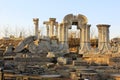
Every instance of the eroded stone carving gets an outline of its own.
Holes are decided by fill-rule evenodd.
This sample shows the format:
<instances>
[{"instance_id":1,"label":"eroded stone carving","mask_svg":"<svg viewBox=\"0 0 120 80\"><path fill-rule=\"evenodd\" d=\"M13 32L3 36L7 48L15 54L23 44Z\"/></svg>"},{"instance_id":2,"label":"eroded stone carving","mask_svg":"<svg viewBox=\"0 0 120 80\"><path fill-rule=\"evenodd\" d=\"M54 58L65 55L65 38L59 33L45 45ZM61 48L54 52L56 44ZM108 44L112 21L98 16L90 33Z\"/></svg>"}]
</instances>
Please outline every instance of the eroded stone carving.
<instances>
[{"instance_id":1,"label":"eroded stone carving","mask_svg":"<svg viewBox=\"0 0 120 80\"><path fill-rule=\"evenodd\" d=\"M63 44L56 42L58 41L54 39L50 40L50 38L46 37L45 37L41 39L40 40L37 45L36 43L35 45L35 42L33 41L37 40L36 36L31 36L29 37L24 40L15 48L14 52L18 52L22 51L25 47L26 46L28 45L28 50L32 53L48 53L49 51L56 52L65 52L64 49L65 49L63 45Z\"/></svg>"},{"instance_id":2,"label":"eroded stone carving","mask_svg":"<svg viewBox=\"0 0 120 80\"><path fill-rule=\"evenodd\" d=\"M33 20L35 27L35 35L38 39L39 35L39 18L34 18Z\"/></svg>"},{"instance_id":3,"label":"eroded stone carving","mask_svg":"<svg viewBox=\"0 0 120 80\"><path fill-rule=\"evenodd\" d=\"M39 40L37 45L33 42L38 39L34 36L33 38L32 36L27 38L20 43L18 47L16 47L14 51L17 52L19 52L24 49L25 46L28 45L28 48L31 53L41 53L54 52L69 53L68 38L68 29L72 29L71 28L72 25L76 25L78 27L76 28L80 30L80 42L79 53L81 54L90 52L91 48L90 47L90 26L92 25L87 24L88 20L87 20L86 16L85 16L81 14L76 15L70 14L69 14L65 16L62 23L58 24L58 22L56 22L56 18L50 18L49 21L45 21L44 24L46 24L47 30L47 37L49 38L42 38ZM99 34L99 46L98 44L99 52L102 53L103 53L109 50L110 50L109 41L109 25L97 25ZM37 26L38 23L38 19L35 19L33 20L36 26ZM55 34L57 35L56 39L52 38ZM53 27L56 27L56 31L54 30L55 28ZM59 36L58 34L59 31Z\"/></svg>"},{"instance_id":4,"label":"eroded stone carving","mask_svg":"<svg viewBox=\"0 0 120 80\"><path fill-rule=\"evenodd\" d=\"M9 44L8 48L7 46L5 51L4 54L10 53L13 53L14 47L13 45Z\"/></svg>"},{"instance_id":5,"label":"eroded stone carving","mask_svg":"<svg viewBox=\"0 0 120 80\"><path fill-rule=\"evenodd\" d=\"M99 31L98 36L99 39L98 42L99 40L98 45L99 53L106 53L107 51L107 54L110 50L109 37L109 29L110 25L103 24L99 24L98 26L97 24L98 29L98 33Z\"/></svg>"},{"instance_id":6,"label":"eroded stone carving","mask_svg":"<svg viewBox=\"0 0 120 80\"><path fill-rule=\"evenodd\" d=\"M63 37L64 44L66 44L67 46L68 42L67 44L68 40L68 29L71 29L72 24L73 24L77 25L77 29L78 29L82 30L80 32L81 37L80 35L80 44L79 53L82 54L80 53L85 53L89 51L90 49L90 42L89 44L90 40L90 25L87 25L88 20L87 19L84 15L79 14L77 15L69 14L65 16L63 20L63 24L67 24L68 25L63 25L63 30L64 28L62 39Z\"/></svg>"},{"instance_id":7,"label":"eroded stone carving","mask_svg":"<svg viewBox=\"0 0 120 80\"><path fill-rule=\"evenodd\" d=\"M56 18L49 18L49 21L44 21L43 24L45 24L47 29L47 36L51 38L51 37L55 36L58 37L57 33L58 35L58 22L56 22Z\"/></svg>"},{"instance_id":8,"label":"eroded stone carving","mask_svg":"<svg viewBox=\"0 0 120 80\"><path fill-rule=\"evenodd\" d=\"M38 39L37 38L36 36L31 36L26 38L21 42L20 42L16 48L15 48L14 52L19 52L23 50L27 44L29 44Z\"/></svg>"}]
</instances>

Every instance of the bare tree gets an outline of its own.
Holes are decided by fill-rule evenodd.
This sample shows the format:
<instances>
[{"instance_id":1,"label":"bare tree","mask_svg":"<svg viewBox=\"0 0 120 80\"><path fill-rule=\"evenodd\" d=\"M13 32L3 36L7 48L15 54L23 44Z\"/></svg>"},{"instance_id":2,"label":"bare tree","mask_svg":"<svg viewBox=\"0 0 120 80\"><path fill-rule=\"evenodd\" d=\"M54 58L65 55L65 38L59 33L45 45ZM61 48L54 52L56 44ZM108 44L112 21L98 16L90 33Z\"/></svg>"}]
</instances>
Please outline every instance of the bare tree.
<instances>
[{"instance_id":1,"label":"bare tree","mask_svg":"<svg viewBox=\"0 0 120 80\"><path fill-rule=\"evenodd\" d=\"M10 32L9 27L9 25L5 26L3 26L3 31L2 31L5 37L8 37L10 34L9 30Z\"/></svg>"},{"instance_id":2,"label":"bare tree","mask_svg":"<svg viewBox=\"0 0 120 80\"><path fill-rule=\"evenodd\" d=\"M42 25L41 25L39 29L40 33L39 35L44 36L46 35L46 27Z\"/></svg>"},{"instance_id":3,"label":"bare tree","mask_svg":"<svg viewBox=\"0 0 120 80\"><path fill-rule=\"evenodd\" d=\"M92 40L95 36L95 29L92 27L90 31L90 36Z\"/></svg>"},{"instance_id":4,"label":"bare tree","mask_svg":"<svg viewBox=\"0 0 120 80\"><path fill-rule=\"evenodd\" d=\"M28 29L28 36L34 35L34 27L33 26L29 26Z\"/></svg>"},{"instance_id":5,"label":"bare tree","mask_svg":"<svg viewBox=\"0 0 120 80\"><path fill-rule=\"evenodd\" d=\"M19 25L18 27L16 24L14 33L15 37L18 37L19 31Z\"/></svg>"}]
</instances>

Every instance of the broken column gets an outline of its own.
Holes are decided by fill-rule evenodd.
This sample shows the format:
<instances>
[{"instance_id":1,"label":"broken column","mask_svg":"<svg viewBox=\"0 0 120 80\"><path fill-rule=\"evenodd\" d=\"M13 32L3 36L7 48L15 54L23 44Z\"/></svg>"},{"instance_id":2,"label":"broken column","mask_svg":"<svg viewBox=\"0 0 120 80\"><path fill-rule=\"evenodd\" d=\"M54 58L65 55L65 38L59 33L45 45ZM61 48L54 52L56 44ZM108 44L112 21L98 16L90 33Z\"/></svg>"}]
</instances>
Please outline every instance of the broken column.
<instances>
[{"instance_id":1,"label":"broken column","mask_svg":"<svg viewBox=\"0 0 120 80\"><path fill-rule=\"evenodd\" d=\"M104 24L99 24L98 26L97 24L98 32L98 45L99 53L104 53L109 52L110 48L109 39L109 29L110 25Z\"/></svg>"},{"instance_id":2,"label":"broken column","mask_svg":"<svg viewBox=\"0 0 120 80\"><path fill-rule=\"evenodd\" d=\"M42 24L46 24L47 32L47 36L51 37L50 38L57 35L55 31L55 28L53 27L57 27L58 22L56 22L56 18L49 18L49 21L46 21ZM57 29L56 28L56 30L57 30Z\"/></svg>"},{"instance_id":3,"label":"broken column","mask_svg":"<svg viewBox=\"0 0 120 80\"><path fill-rule=\"evenodd\" d=\"M50 26L50 30L49 28L50 32L49 30L50 34L49 32L51 38L53 35L54 37L54 24L56 20L55 18L49 18Z\"/></svg>"},{"instance_id":4,"label":"broken column","mask_svg":"<svg viewBox=\"0 0 120 80\"><path fill-rule=\"evenodd\" d=\"M55 35L58 39L58 22L56 22L55 25L55 30L56 28Z\"/></svg>"},{"instance_id":5,"label":"broken column","mask_svg":"<svg viewBox=\"0 0 120 80\"><path fill-rule=\"evenodd\" d=\"M39 18L33 18L33 20L35 27L35 35L38 39L39 33Z\"/></svg>"},{"instance_id":6,"label":"broken column","mask_svg":"<svg viewBox=\"0 0 120 80\"><path fill-rule=\"evenodd\" d=\"M58 39L60 43L62 41L61 37L62 39L62 24L61 22L58 26Z\"/></svg>"},{"instance_id":7,"label":"broken column","mask_svg":"<svg viewBox=\"0 0 120 80\"><path fill-rule=\"evenodd\" d=\"M66 23L61 23L60 26L60 31L59 35L60 33L59 38L61 39L59 39L61 43L64 47L65 48L63 48L66 53L70 52L69 51L68 40L68 24Z\"/></svg>"},{"instance_id":8,"label":"broken column","mask_svg":"<svg viewBox=\"0 0 120 80\"><path fill-rule=\"evenodd\" d=\"M49 36L49 23L50 22L46 21L42 23L45 24L46 24L47 34L48 38Z\"/></svg>"},{"instance_id":9,"label":"broken column","mask_svg":"<svg viewBox=\"0 0 120 80\"><path fill-rule=\"evenodd\" d=\"M87 45L87 49L89 52L91 48L90 41L90 29L91 25L89 24L87 24L86 31L86 41Z\"/></svg>"},{"instance_id":10,"label":"broken column","mask_svg":"<svg viewBox=\"0 0 120 80\"><path fill-rule=\"evenodd\" d=\"M81 37L80 46L79 54L81 54L86 53L90 51L90 26L92 25L83 25L81 28L81 35L82 33Z\"/></svg>"}]
</instances>

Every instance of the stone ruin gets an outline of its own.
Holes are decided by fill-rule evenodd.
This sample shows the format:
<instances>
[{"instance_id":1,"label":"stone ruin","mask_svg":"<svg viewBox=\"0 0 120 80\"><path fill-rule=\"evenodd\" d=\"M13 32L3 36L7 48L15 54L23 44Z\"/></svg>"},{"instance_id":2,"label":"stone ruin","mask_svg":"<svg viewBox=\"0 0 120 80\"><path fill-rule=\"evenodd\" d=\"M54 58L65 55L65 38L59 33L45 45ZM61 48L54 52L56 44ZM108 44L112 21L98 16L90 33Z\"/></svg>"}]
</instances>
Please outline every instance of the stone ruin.
<instances>
[{"instance_id":1,"label":"stone ruin","mask_svg":"<svg viewBox=\"0 0 120 80\"><path fill-rule=\"evenodd\" d=\"M79 14L77 15L69 14L65 16L62 22L63 23L58 23L55 18L50 18L49 21L45 21L42 23L46 25L47 32L47 36L42 38L38 38L39 36L39 30L38 28L39 24L38 26L39 19L37 18L33 19L33 20L35 27L35 36L31 36L25 39L16 47L15 52L18 52L23 50L26 45L30 46L28 47L30 48L28 48L30 52L35 53L44 53L44 51L50 52L54 51L52 52L59 52L64 51L65 53L69 53L68 38L68 29L71 29L72 25L76 25L78 30L80 30L80 41L79 52L78 54L90 53L91 52L90 39L90 27L91 25L86 23L89 21L87 20L86 16ZM99 24L98 26L97 24L98 30L98 38L99 40L98 45L98 49L96 53L100 53L101 54L105 53L109 53L111 52L111 48L109 42L109 29L110 25L104 24ZM38 42L36 45L34 41L35 41L38 40Z\"/></svg>"},{"instance_id":2,"label":"stone ruin","mask_svg":"<svg viewBox=\"0 0 120 80\"><path fill-rule=\"evenodd\" d=\"M97 25L98 31L98 47L94 49L90 47L90 29L91 25L89 24L88 23L87 17L81 14L76 15L70 14L69 14L64 17L62 23L58 23L55 18L49 18L49 21L44 21L43 24L46 25L47 32L47 36L43 37L39 37L39 19L34 17L33 21L35 26L35 35L33 36L29 36L19 43L17 47L9 46L8 47L4 53L5 67L6 65L5 70L8 65L11 71L11 69L15 72L13 73L21 74L25 73L30 74L35 74L43 76L44 75L59 75L59 77L70 78L74 80L88 79L89 80L103 80L108 79L109 75L111 79L115 77L111 75L120 73L120 70L117 68L120 68L119 63L119 54L120 50L118 45L116 51L116 46L111 47L110 45L109 38L109 29L110 25L104 24L99 24ZM78 48L78 53L70 53L69 49L68 40L68 30L71 29L72 25L76 25L78 30L80 30L80 45ZM111 70L107 70L108 67ZM111 73L110 75L108 74ZM5 76L8 77L10 76Z\"/></svg>"}]
</instances>

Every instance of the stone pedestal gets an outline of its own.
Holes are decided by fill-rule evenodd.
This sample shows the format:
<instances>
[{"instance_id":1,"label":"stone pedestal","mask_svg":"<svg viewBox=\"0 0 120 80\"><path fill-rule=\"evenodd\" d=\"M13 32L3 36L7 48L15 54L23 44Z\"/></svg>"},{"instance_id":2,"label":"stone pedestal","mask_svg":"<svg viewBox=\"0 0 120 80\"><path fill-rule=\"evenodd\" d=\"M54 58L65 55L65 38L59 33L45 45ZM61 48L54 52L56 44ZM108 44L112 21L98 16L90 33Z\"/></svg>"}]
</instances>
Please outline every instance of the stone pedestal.
<instances>
[{"instance_id":1,"label":"stone pedestal","mask_svg":"<svg viewBox=\"0 0 120 80\"><path fill-rule=\"evenodd\" d=\"M39 26L39 18L33 18L33 20L35 27L35 37L36 35L38 39L39 33L39 28L38 30Z\"/></svg>"},{"instance_id":2,"label":"stone pedestal","mask_svg":"<svg viewBox=\"0 0 120 80\"><path fill-rule=\"evenodd\" d=\"M104 24L99 24L98 26L97 24L98 32L98 45L99 53L109 53L110 48L109 39L109 29L110 25Z\"/></svg>"}]
</instances>

